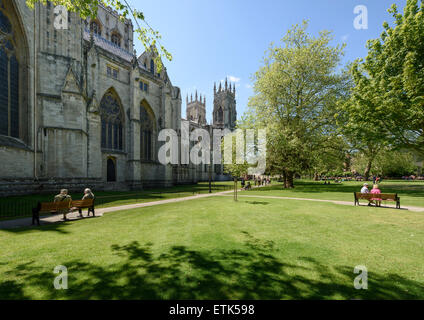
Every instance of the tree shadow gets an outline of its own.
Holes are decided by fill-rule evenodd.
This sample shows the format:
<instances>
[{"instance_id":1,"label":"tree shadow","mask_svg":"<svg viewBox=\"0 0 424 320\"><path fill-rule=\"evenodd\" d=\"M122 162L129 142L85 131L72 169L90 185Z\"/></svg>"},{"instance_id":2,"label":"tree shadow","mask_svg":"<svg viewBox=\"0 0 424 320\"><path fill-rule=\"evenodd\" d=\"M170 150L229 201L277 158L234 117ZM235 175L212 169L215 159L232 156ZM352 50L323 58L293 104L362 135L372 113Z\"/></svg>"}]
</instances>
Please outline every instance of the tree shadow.
<instances>
[{"instance_id":1,"label":"tree shadow","mask_svg":"<svg viewBox=\"0 0 424 320\"><path fill-rule=\"evenodd\" d=\"M246 201L245 203L253 205L268 205L271 203L267 202L253 201Z\"/></svg>"},{"instance_id":2,"label":"tree shadow","mask_svg":"<svg viewBox=\"0 0 424 320\"><path fill-rule=\"evenodd\" d=\"M153 244L133 242L122 246L114 244L111 248L113 254L120 258L120 262L107 265L101 265L80 261L69 261L63 264L68 267L69 277L68 281L69 289L60 291L53 288L53 280L57 275L29 264L23 264L11 272L19 277L22 282L6 281L0 284L0 299L28 299L32 297L24 294L24 285L41 291L45 299L185 299L307 299L422 299L424 295L423 284L395 274L385 275L369 272L369 290L355 290L353 283L356 276L353 272L354 266L333 266L325 265L310 257L300 257L292 262L283 261L277 256L278 250L272 241L263 241L255 238L248 233L243 232L245 239L241 248L228 250L193 250L184 246L175 246L159 255L154 255Z\"/></svg>"}]
</instances>

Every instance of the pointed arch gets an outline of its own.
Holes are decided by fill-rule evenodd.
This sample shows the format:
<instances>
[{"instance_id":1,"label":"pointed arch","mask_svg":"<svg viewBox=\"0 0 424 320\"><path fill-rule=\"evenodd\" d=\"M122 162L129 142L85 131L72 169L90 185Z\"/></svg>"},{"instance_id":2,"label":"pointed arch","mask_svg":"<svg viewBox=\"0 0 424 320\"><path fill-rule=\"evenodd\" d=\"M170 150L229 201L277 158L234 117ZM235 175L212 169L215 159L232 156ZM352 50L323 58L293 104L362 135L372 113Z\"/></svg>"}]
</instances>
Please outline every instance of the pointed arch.
<instances>
[{"instance_id":1,"label":"pointed arch","mask_svg":"<svg viewBox=\"0 0 424 320\"><path fill-rule=\"evenodd\" d=\"M90 32L94 32L92 33L98 36L102 36L102 25L98 19L96 18L91 20L89 25L90 27Z\"/></svg>"},{"instance_id":2,"label":"pointed arch","mask_svg":"<svg viewBox=\"0 0 424 320\"><path fill-rule=\"evenodd\" d=\"M120 151L124 151L124 128L125 116L120 98L114 88L110 88L103 96L99 104L99 108L101 119L101 145L102 149Z\"/></svg>"},{"instance_id":3,"label":"pointed arch","mask_svg":"<svg viewBox=\"0 0 424 320\"><path fill-rule=\"evenodd\" d=\"M156 118L152 109L147 101L148 100L143 99L140 104L140 159L143 161L153 161L155 158L155 152L154 154L157 131Z\"/></svg>"},{"instance_id":4,"label":"pointed arch","mask_svg":"<svg viewBox=\"0 0 424 320\"><path fill-rule=\"evenodd\" d=\"M0 135L9 136L23 140L28 143L29 139L28 120L29 114L28 110L29 84L28 70L29 52L27 39L20 15L13 1L8 0L0 1Z\"/></svg>"},{"instance_id":5,"label":"pointed arch","mask_svg":"<svg viewBox=\"0 0 424 320\"><path fill-rule=\"evenodd\" d=\"M223 122L223 120L224 116L222 107L219 107L219 108L217 112L217 116L218 122Z\"/></svg>"},{"instance_id":6,"label":"pointed arch","mask_svg":"<svg viewBox=\"0 0 424 320\"><path fill-rule=\"evenodd\" d=\"M118 30L116 29L117 30L113 30L111 34L111 42L116 45L116 46L121 47L121 41L122 37Z\"/></svg>"}]
</instances>

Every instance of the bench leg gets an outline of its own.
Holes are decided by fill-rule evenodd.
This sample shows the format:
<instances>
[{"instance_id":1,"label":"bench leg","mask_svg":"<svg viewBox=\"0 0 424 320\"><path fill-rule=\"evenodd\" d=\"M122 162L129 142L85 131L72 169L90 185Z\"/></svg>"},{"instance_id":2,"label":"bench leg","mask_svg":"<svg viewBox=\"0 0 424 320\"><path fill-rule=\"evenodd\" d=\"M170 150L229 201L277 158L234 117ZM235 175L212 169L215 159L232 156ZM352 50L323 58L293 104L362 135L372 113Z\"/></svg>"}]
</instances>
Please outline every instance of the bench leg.
<instances>
[{"instance_id":1,"label":"bench leg","mask_svg":"<svg viewBox=\"0 0 424 320\"><path fill-rule=\"evenodd\" d=\"M79 209L79 214L82 219L83 217L82 209Z\"/></svg>"}]
</instances>

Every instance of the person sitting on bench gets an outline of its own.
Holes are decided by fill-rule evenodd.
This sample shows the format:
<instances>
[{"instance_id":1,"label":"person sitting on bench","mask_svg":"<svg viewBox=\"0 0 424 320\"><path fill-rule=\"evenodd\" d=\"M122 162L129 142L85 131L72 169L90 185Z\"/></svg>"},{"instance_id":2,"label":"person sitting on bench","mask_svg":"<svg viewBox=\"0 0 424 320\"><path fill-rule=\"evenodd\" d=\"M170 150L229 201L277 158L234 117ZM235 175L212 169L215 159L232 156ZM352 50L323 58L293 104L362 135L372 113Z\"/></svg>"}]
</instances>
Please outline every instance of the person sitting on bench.
<instances>
[{"instance_id":1,"label":"person sitting on bench","mask_svg":"<svg viewBox=\"0 0 424 320\"><path fill-rule=\"evenodd\" d=\"M378 185L376 183L373 187L373 188L370 193L376 195L381 194L381 190L380 190ZM374 201L377 207L381 207L382 199L377 197L373 198L370 200Z\"/></svg>"},{"instance_id":2,"label":"person sitting on bench","mask_svg":"<svg viewBox=\"0 0 424 320\"><path fill-rule=\"evenodd\" d=\"M59 194L54 197L54 202L71 202L72 200L71 196L69 195L68 194L68 190L66 189L62 189ZM69 213L69 210L64 210L61 212L57 212L63 214L63 218L66 222L67 219L65 215Z\"/></svg>"},{"instance_id":3,"label":"person sitting on bench","mask_svg":"<svg viewBox=\"0 0 424 320\"><path fill-rule=\"evenodd\" d=\"M95 197L91 190L92 189L86 188L84 191L84 195L82 199L82 200L86 200L95 199ZM82 210L80 207L79 211L80 217L83 217Z\"/></svg>"},{"instance_id":4,"label":"person sitting on bench","mask_svg":"<svg viewBox=\"0 0 424 320\"><path fill-rule=\"evenodd\" d=\"M370 192L368 188L369 187L368 183L364 183L362 188L361 191L362 194L369 194ZM369 202L368 206L371 206L374 202L371 200L369 200Z\"/></svg>"}]
</instances>

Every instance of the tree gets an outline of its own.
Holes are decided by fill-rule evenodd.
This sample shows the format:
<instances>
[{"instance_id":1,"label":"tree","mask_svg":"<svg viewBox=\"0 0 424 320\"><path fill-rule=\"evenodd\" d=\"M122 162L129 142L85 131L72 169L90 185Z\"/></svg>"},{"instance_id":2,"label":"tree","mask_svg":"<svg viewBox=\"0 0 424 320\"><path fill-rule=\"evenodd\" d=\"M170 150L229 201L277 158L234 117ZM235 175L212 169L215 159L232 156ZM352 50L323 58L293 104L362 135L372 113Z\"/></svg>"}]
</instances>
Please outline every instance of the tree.
<instances>
[{"instance_id":1,"label":"tree","mask_svg":"<svg viewBox=\"0 0 424 320\"><path fill-rule=\"evenodd\" d=\"M293 180L295 173L310 168L314 153L322 149L324 144L334 132L334 114L337 99L344 94L345 78L343 74L335 72L341 60L344 46L330 46L332 38L330 31L322 31L317 38L306 33L308 22L304 22L301 26L295 25L282 40L283 46L271 45L262 67L254 75L254 89L255 95L249 99L249 118L254 120L255 128L267 128L267 160L268 172L272 174L283 174L286 188L294 188Z\"/></svg>"},{"instance_id":2,"label":"tree","mask_svg":"<svg viewBox=\"0 0 424 320\"><path fill-rule=\"evenodd\" d=\"M383 25L384 29L379 39L375 39L368 42L368 54L366 58L355 63L353 70L355 85L360 87L357 93L366 94L362 87L370 84L369 93L366 99L370 104L366 106L366 113L374 112L375 118L379 119L378 128L386 134L390 142L402 147L413 148L422 154L424 150L424 2L416 0L407 0L403 15L399 13L396 5L392 5L389 11L394 17L394 26L390 26L386 21Z\"/></svg>"},{"instance_id":3,"label":"tree","mask_svg":"<svg viewBox=\"0 0 424 320\"><path fill-rule=\"evenodd\" d=\"M408 176L417 172L417 166L415 162L414 157L410 152L402 151L398 151L387 148L385 148L377 155L373 164L370 170L372 174L387 177L397 177ZM353 168L358 172L362 173L366 170L367 166L367 159L365 155L361 153L357 153L353 160Z\"/></svg>"},{"instance_id":4,"label":"tree","mask_svg":"<svg viewBox=\"0 0 424 320\"><path fill-rule=\"evenodd\" d=\"M145 19L144 15L142 12L132 8L126 0L75 0L71 1L67 0L49 0L56 6L62 5L70 12L77 12L83 20L89 17L96 19L99 5L107 7L109 6L117 10L121 15L122 20L128 19L132 17L136 23L137 27L135 31L138 35L138 39L140 40L147 51L153 51L155 62L160 72L163 66L161 58L164 56L167 60L172 61L172 56L160 42L161 37L160 33L152 28ZM26 0L27 6L34 9L35 4L40 3L46 5L47 0ZM144 23L144 27L140 25Z\"/></svg>"}]
</instances>

